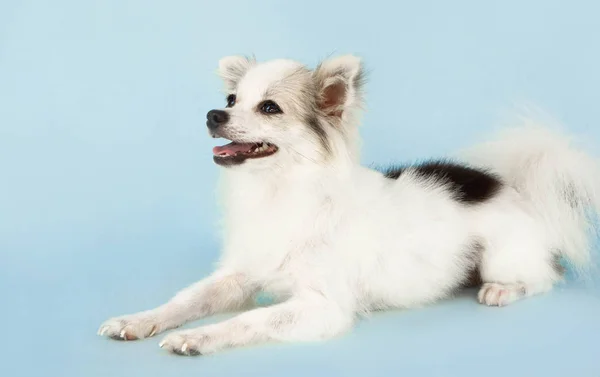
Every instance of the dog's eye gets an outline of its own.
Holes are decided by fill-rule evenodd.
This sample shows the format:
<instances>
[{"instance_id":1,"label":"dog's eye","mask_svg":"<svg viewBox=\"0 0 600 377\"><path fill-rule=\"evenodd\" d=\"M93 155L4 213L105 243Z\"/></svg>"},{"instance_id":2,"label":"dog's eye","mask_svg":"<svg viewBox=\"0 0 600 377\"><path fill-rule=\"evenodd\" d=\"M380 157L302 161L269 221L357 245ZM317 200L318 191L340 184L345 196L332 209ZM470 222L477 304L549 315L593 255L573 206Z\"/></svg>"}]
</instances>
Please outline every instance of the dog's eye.
<instances>
[{"instance_id":1,"label":"dog's eye","mask_svg":"<svg viewBox=\"0 0 600 377\"><path fill-rule=\"evenodd\" d=\"M282 111L278 105L275 102L268 100L262 103L260 107L260 111L266 114L275 114L282 113Z\"/></svg>"},{"instance_id":2,"label":"dog's eye","mask_svg":"<svg viewBox=\"0 0 600 377\"><path fill-rule=\"evenodd\" d=\"M227 98L227 107L229 108L234 106L236 102L236 95L234 94L230 94Z\"/></svg>"}]
</instances>

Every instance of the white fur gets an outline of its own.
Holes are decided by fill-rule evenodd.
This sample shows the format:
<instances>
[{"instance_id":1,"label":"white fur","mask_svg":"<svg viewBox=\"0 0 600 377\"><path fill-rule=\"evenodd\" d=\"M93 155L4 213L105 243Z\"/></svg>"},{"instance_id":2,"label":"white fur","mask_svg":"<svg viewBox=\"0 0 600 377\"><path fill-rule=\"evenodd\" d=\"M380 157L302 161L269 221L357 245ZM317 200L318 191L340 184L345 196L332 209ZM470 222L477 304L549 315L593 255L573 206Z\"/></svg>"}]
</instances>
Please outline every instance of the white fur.
<instances>
[{"instance_id":1,"label":"white fur","mask_svg":"<svg viewBox=\"0 0 600 377\"><path fill-rule=\"evenodd\" d=\"M463 152L463 158L476 165L493 169L532 206L537 220L543 225L548 242L561 250L566 258L577 267L585 269L590 264L590 233L594 231L594 212L600 208L600 174L597 161L588 156L585 152L574 147L574 140L560 132L559 127L551 122L547 125L534 118L522 117L516 120L519 126L503 128L492 141L483 143ZM574 194L579 205L574 208L562 198Z\"/></svg>"},{"instance_id":2,"label":"white fur","mask_svg":"<svg viewBox=\"0 0 600 377\"><path fill-rule=\"evenodd\" d=\"M495 197L481 204L467 205L454 199L445 186L408 173L393 181L380 173L357 165L355 129L361 89L353 82L361 68L358 58L342 57L325 62L316 72L304 71L298 63L280 60L261 64L241 58L223 59L220 70L229 91L236 90L239 103L231 110L230 132L245 141L266 140L280 146L277 154L223 170L224 248L219 269L212 276L184 290L163 306L152 310L109 320L100 327L99 334L126 339L143 338L220 311L244 309L259 290L275 294L281 301L271 307L253 309L224 322L167 335L160 347L185 355L212 353L230 347L269 341L306 341L330 338L350 329L358 314L380 309L418 307L446 297L462 285L469 272L478 266L484 283L478 297L481 303L502 306L523 297L547 291L561 278L552 264L555 250L581 267L589 264L589 209L600 210L598 198L598 167L592 159L570 146L563 136L538 127L521 127L467 154L469 161L497 172L507 184ZM327 154L304 125L300 114L311 107L310 90L318 96L327 84L338 80L346 83L346 96L340 105L344 112L338 118L313 110L326 131L331 150ZM255 106L270 89L289 112L278 118L265 118L255 113ZM477 240L484 248L478 261L464 255L470 241ZM566 183L580 206L573 208L564 200ZM308 92L296 98L294 92L303 90ZM292 82L285 81L295 72Z\"/></svg>"}]
</instances>

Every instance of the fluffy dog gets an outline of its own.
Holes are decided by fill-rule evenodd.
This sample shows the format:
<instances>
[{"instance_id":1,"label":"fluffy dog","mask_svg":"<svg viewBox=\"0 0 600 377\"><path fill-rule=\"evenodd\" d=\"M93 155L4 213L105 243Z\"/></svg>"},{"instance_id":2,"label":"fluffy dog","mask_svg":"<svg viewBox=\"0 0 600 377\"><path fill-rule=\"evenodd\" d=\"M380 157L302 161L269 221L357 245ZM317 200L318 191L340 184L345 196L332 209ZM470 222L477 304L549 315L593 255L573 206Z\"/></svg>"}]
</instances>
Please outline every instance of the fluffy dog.
<instances>
[{"instance_id":1,"label":"fluffy dog","mask_svg":"<svg viewBox=\"0 0 600 377\"><path fill-rule=\"evenodd\" d=\"M389 308L415 308L447 297L476 277L480 282L478 301L489 306L503 306L523 298L549 291L563 276L562 259L582 269L589 265L593 217L600 208L598 170L594 160L573 147L566 137L534 123L508 130L492 141L470 150L464 163L442 160L376 170L360 166L358 127L364 80L361 60L353 55L327 59L313 71L290 59L260 63L244 57L226 57L218 65L228 93L226 108L208 112L207 125L211 137L228 139L232 143L212 149L214 162L222 167L225 234L222 257L215 273L180 292L168 302L154 309L108 320L100 328L98 334L124 340L145 338L212 314L249 308L258 291L270 292L280 299L273 306L254 308L221 323L170 333L159 343L165 350L184 355L210 354L227 348L272 341L312 341L330 338L350 330L359 314Z\"/></svg>"}]
</instances>

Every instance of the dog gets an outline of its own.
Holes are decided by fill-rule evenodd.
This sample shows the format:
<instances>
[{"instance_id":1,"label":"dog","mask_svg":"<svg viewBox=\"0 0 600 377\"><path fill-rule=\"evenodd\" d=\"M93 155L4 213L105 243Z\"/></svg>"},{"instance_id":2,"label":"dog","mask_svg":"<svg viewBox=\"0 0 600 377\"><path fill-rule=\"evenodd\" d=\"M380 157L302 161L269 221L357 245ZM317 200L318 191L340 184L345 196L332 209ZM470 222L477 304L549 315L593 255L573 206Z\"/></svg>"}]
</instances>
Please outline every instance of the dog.
<instances>
[{"instance_id":1,"label":"dog","mask_svg":"<svg viewBox=\"0 0 600 377\"><path fill-rule=\"evenodd\" d=\"M448 297L475 278L480 281L478 302L499 307L548 291L563 278L563 260L583 271L592 264L591 247L595 216L600 210L598 165L594 159L571 145L570 138L544 125L526 119L522 125L508 128L491 140L466 151L460 159L444 159L378 169L362 167L359 163L359 128L365 77L361 59L353 55L328 58L312 70L293 60L258 61L240 55L221 59L218 70L227 91L226 107L207 112L207 128L211 137L227 139L231 143L213 148L213 161L222 168L222 195L224 210L224 245L216 272L176 294L170 301L154 309L110 319L99 328L99 335L124 340L147 338L207 316L226 311L242 311L237 316L219 323L170 333L159 343L162 348L179 355L206 355L230 348L269 342L292 342L325 340L347 332L362 315L377 310L420 307ZM257 307L253 303L258 292L268 292L278 299L274 305Z\"/></svg>"}]
</instances>

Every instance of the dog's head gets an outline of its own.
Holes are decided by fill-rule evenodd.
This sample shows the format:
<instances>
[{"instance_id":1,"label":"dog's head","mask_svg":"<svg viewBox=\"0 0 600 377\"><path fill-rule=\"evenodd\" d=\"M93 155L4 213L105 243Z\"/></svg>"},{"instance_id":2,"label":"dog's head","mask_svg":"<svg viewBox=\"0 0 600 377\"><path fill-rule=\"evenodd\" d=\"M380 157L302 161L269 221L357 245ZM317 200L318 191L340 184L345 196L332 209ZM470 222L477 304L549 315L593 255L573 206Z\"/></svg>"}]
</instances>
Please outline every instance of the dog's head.
<instances>
[{"instance_id":1,"label":"dog's head","mask_svg":"<svg viewBox=\"0 0 600 377\"><path fill-rule=\"evenodd\" d=\"M363 72L359 58L352 56L346 56L328 59L312 71L299 63L288 60L275 60L262 63L241 56L225 57L219 63L219 73L225 84L226 92L226 108L208 111L207 126L212 137L229 139L231 143L213 149L214 161L221 166L241 166L251 168L288 168L295 164L324 164L334 159L345 158L356 160L358 155L357 146L358 138L356 117L361 106L361 96L363 80Z\"/></svg>"}]
</instances>

